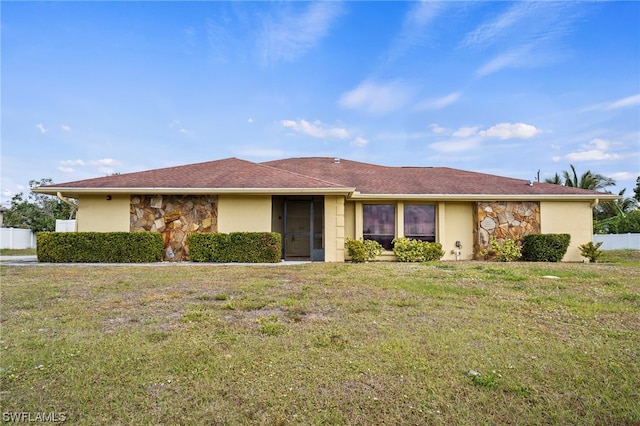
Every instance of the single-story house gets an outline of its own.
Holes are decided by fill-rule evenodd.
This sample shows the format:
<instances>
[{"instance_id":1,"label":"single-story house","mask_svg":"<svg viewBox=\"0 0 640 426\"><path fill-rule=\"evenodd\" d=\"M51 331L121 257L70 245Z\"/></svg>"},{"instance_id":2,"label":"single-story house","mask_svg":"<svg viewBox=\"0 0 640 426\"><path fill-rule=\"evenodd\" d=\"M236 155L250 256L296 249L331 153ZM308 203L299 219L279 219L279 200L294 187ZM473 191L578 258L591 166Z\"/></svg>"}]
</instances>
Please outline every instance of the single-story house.
<instances>
[{"instance_id":1,"label":"single-story house","mask_svg":"<svg viewBox=\"0 0 640 426\"><path fill-rule=\"evenodd\" d=\"M471 260L488 247L491 236L516 239L531 233L567 233L571 235L571 244L563 261L583 261L578 246L592 240L592 209L599 201L617 199L615 195L582 189L441 167L390 167L334 158L314 157L285 159L258 163L234 158L42 186L33 191L40 193L55 195L66 201L70 198L77 200L77 231L147 231L163 233L166 248L171 248L177 260L188 258L187 235L196 232L231 232L242 231L279 232L283 238L283 260L301 259L330 262L345 261L345 237L377 240L388 250L380 258L392 260L391 243L394 238L403 236L441 243L445 252L444 260Z\"/></svg>"}]
</instances>

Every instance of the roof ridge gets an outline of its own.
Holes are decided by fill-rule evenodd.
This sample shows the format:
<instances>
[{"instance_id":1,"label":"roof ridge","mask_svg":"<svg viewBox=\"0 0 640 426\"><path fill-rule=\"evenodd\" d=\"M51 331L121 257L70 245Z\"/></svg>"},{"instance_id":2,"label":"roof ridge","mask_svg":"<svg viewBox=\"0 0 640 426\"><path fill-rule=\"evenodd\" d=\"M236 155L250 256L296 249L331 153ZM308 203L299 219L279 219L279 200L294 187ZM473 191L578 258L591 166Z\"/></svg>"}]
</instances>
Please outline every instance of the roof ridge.
<instances>
[{"instance_id":1,"label":"roof ridge","mask_svg":"<svg viewBox=\"0 0 640 426\"><path fill-rule=\"evenodd\" d=\"M338 183L329 181L322 179L317 178L313 176L303 174L284 169L277 167L268 165L264 163L252 163L262 167L271 169L276 170L281 173L286 173L292 175L299 176L319 182L324 183L343 188L346 188L346 186ZM320 158L322 157L317 157Z\"/></svg>"}]
</instances>

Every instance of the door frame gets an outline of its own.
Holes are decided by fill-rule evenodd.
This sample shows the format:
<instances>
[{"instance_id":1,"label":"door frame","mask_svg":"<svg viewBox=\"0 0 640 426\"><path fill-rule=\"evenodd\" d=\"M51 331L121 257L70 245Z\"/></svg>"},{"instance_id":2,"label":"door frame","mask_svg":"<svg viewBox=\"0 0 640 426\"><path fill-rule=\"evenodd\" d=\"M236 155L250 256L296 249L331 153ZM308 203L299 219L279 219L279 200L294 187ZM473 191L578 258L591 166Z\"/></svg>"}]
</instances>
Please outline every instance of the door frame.
<instances>
[{"instance_id":1,"label":"door frame","mask_svg":"<svg viewBox=\"0 0 640 426\"><path fill-rule=\"evenodd\" d=\"M282 231L283 237L283 259L287 260L287 237L297 235L309 237L309 257L305 254L304 258L313 261L324 261L325 256L324 249L324 226L322 224L321 229L317 229L315 220L318 214L324 223L324 197L285 197L282 198L283 208L283 227ZM309 230L302 232L287 232L288 208L288 204L309 204ZM316 238L320 237L320 248L316 248ZM316 204L320 204L320 211L317 211Z\"/></svg>"}]
</instances>

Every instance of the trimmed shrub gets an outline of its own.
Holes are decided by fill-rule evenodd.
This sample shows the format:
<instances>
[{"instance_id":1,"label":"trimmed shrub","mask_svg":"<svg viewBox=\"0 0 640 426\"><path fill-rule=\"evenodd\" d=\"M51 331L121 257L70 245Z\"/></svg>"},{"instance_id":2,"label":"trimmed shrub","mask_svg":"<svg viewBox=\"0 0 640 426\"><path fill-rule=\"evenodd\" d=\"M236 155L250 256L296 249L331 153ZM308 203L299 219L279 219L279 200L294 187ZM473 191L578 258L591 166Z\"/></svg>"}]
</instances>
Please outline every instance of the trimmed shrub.
<instances>
[{"instance_id":1,"label":"trimmed shrub","mask_svg":"<svg viewBox=\"0 0 640 426\"><path fill-rule=\"evenodd\" d=\"M228 263L232 262L245 263L275 263L280 262L282 254L282 242L280 233L270 232L233 232L228 234L218 233L200 233L192 234L188 237L189 255L191 260L195 262L205 262Z\"/></svg>"},{"instance_id":2,"label":"trimmed shrub","mask_svg":"<svg viewBox=\"0 0 640 426\"><path fill-rule=\"evenodd\" d=\"M521 248L516 241L510 238L506 238L500 243L495 236L492 236L490 243L496 261L505 262L509 262L520 259L522 255Z\"/></svg>"},{"instance_id":3,"label":"trimmed shrub","mask_svg":"<svg viewBox=\"0 0 640 426\"><path fill-rule=\"evenodd\" d=\"M430 242L407 238L407 236L393 239L393 251L396 257L399 262L422 262L438 260L445 254L440 243L436 242Z\"/></svg>"},{"instance_id":4,"label":"trimmed shrub","mask_svg":"<svg viewBox=\"0 0 640 426\"><path fill-rule=\"evenodd\" d=\"M188 236L187 242L189 249L189 259L194 262L215 262L226 263L231 262L230 248L230 238L229 234L219 233L193 233Z\"/></svg>"},{"instance_id":5,"label":"trimmed shrub","mask_svg":"<svg viewBox=\"0 0 640 426\"><path fill-rule=\"evenodd\" d=\"M385 251L382 245L376 241L372 240L357 240L347 237L345 240L345 245L349 256L353 262L360 263L373 260Z\"/></svg>"},{"instance_id":6,"label":"trimmed shrub","mask_svg":"<svg viewBox=\"0 0 640 426\"><path fill-rule=\"evenodd\" d=\"M71 232L67 233L59 232L39 232L37 236L37 256L39 262L66 263L128 263L161 262L163 257L163 239L161 234L148 232Z\"/></svg>"},{"instance_id":7,"label":"trimmed shrub","mask_svg":"<svg viewBox=\"0 0 640 426\"><path fill-rule=\"evenodd\" d=\"M579 246L580 251L582 256L588 258L591 263L595 263L600 256L602 255L602 251L599 249L603 242L599 242L595 244L591 241Z\"/></svg>"},{"instance_id":8,"label":"trimmed shrub","mask_svg":"<svg viewBox=\"0 0 640 426\"><path fill-rule=\"evenodd\" d=\"M557 262L561 261L567 251L570 241L570 234L531 234L523 237L522 254L523 260L527 261L546 262Z\"/></svg>"}]
</instances>

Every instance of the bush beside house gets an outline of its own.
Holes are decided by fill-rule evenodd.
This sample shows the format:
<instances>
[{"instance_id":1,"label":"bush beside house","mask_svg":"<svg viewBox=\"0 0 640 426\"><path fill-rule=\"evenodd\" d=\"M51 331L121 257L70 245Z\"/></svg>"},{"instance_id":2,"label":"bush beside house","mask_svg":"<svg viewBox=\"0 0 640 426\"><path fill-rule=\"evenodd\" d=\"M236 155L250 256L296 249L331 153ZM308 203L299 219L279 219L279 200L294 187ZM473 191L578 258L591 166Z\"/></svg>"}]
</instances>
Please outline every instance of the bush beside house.
<instances>
[{"instance_id":1,"label":"bush beside house","mask_svg":"<svg viewBox=\"0 0 640 426\"><path fill-rule=\"evenodd\" d=\"M36 234L37 242L37 256L39 262L66 263L128 263L161 262L163 255L163 239L161 234L148 232L110 232L106 233L96 232L40 232Z\"/></svg>"},{"instance_id":2,"label":"bush beside house","mask_svg":"<svg viewBox=\"0 0 640 426\"><path fill-rule=\"evenodd\" d=\"M545 262L558 262L562 260L568 249L570 241L570 234L531 234L525 236L522 240L522 259L526 261Z\"/></svg>"},{"instance_id":3,"label":"bush beside house","mask_svg":"<svg viewBox=\"0 0 640 426\"><path fill-rule=\"evenodd\" d=\"M393 239L393 252L399 262L422 262L438 260L445 254L440 243L436 242L430 242L407 238L407 237Z\"/></svg>"},{"instance_id":4,"label":"bush beside house","mask_svg":"<svg viewBox=\"0 0 640 426\"><path fill-rule=\"evenodd\" d=\"M192 234L188 237L189 257L192 262L205 262L228 263L232 262L247 263L276 263L281 261L282 253L282 241L281 234L273 232L234 232L229 234L221 233L198 233Z\"/></svg>"}]
</instances>

